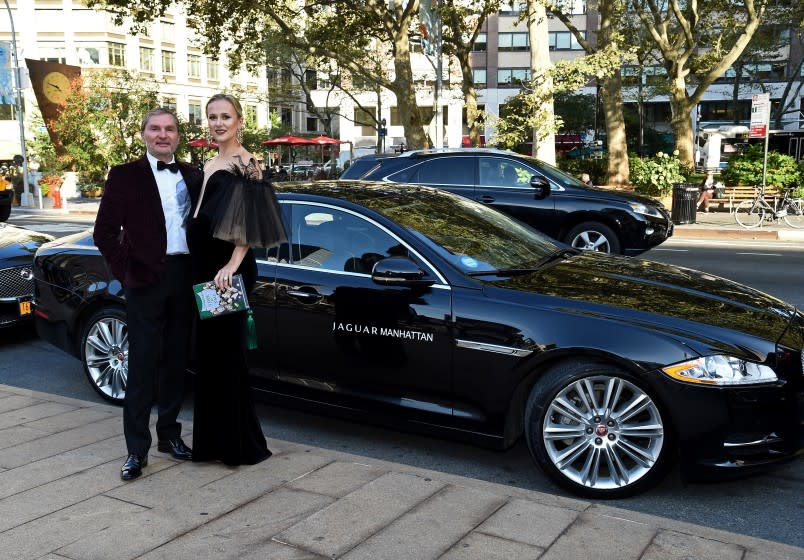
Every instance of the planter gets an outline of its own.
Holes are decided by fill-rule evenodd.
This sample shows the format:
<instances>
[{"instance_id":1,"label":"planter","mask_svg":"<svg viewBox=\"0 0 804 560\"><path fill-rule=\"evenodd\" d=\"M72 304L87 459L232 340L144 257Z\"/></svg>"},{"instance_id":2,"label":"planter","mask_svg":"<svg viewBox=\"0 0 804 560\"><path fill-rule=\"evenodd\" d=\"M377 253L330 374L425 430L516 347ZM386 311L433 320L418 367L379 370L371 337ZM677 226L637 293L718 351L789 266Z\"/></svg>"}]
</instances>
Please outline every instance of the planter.
<instances>
[{"instance_id":1,"label":"planter","mask_svg":"<svg viewBox=\"0 0 804 560\"><path fill-rule=\"evenodd\" d=\"M98 188L97 189L89 190L82 190L81 192L81 196L85 198L95 198L100 197L102 193L102 189Z\"/></svg>"}]
</instances>

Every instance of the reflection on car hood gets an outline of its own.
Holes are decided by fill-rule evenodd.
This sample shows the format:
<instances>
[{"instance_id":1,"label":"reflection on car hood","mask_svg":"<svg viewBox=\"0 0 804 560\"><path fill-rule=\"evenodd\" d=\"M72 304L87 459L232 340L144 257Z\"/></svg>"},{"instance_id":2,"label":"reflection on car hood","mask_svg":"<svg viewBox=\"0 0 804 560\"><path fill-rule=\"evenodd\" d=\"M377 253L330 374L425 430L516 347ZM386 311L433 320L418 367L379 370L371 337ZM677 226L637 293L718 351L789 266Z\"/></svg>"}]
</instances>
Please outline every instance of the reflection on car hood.
<instances>
[{"instance_id":1,"label":"reflection on car hood","mask_svg":"<svg viewBox=\"0 0 804 560\"><path fill-rule=\"evenodd\" d=\"M580 308L590 304L589 313L608 313L609 311L595 311L590 308L599 305L671 317L738 331L763 338L778 339L795 313L795 307L769 295L744 285L699 271L640 259L617 257L588 252L561 262L539 273L494 283L501 287L530 291L577 301Z\"/></svg>"},{"instance_id":2,"label":"reflection on car hood","mask_svg":"<svg viewBox=\"0 0 804 560\"><path fill-rule=\"evenodd\" d=\"M657 200L647 196L621 190L607 189L596 187L572 185L572 189L583 196L596 197L600 197L609 200L614 197L627 201L632 201L637 202L651 206L663 206Z\"/></svg>"},{"instance_id":3,"label":"reflection on car hood","mask_svg":"<svg viewBox=\"0 0 804 560\"><path fill-rule=\"evenodd\" d=\"M0 226L0 260L10 259L16 257L28 257L27 261L31 261L36 250L41 244L53 240L52 236L47 235L21 228L8 224L2 223ZM8 263L0 265L7 267Z\"/></svg>"}]
</instances>

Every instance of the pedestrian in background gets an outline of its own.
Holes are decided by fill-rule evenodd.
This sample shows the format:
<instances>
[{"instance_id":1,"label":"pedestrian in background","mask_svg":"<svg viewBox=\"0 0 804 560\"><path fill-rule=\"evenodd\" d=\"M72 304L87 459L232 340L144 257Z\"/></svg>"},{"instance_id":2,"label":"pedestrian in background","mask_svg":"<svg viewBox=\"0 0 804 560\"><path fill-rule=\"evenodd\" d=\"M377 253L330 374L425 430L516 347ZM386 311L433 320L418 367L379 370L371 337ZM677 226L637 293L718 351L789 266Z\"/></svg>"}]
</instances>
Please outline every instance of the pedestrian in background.
<instances>
[{"instance_id":1,"label":"pedestrian in background","mask_svg":"<svg viewBox=\"0 0 804 560\"><path fill-rule=\"evenodd\" d=\"M192 195L200 189L202 175L195 166L175 161L174 154L179 142L178 120L171 111L159 107L146 114L141 125L141 137L148 152L141 159L112 168L109 173L95 223L94 240L114 276L123 285L126 302L129 349L127 382L123 408L124 430L128 456L121 469L121 479L126 480L137 478L146 465L152 440L149 425L151 408L155 401L159 410L156 428L159 450L179 459L192 459L192 451L181 439L181 424L176 420L182 404L187 354L193 305L190 257L183 224L192 206Z\"/></svg>"},{"instance_id":2,"label":"pedestrian in background","mask_svg":"<svg viewBox=\"0 0 804 560\"><path fill-rule=\"evenodd\" d=\"M715 184L712 171L709 171L703 181L700 187L700 193L697 202L698 207L704 212L709 212L710 201L714 196Z\"/></svg>"},{"instance_id":3,"label":"pedestrian in background","mask_svg":"<svg viewBox=\"0 0 804 560\"><path fill-rule=\"evenodd\" d=\"M594 186L590 176L588 173L582 173L581 178L581 182L588 186Z\"/></svg>"}]
</instances>

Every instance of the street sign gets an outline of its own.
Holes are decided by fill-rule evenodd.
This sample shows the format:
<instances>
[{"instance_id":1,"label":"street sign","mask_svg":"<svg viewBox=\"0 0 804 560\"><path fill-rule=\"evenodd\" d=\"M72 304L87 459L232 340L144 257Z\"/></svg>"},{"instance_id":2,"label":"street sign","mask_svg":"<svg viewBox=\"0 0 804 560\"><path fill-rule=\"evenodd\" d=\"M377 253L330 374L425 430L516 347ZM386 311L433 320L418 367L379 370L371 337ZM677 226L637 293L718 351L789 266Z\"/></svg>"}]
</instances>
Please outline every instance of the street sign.
<instances>
[{"instance_id":1,"label":"street sign","mask_svg":"<svg viewBox=\"0 0 804 560\"><path fill-rule=\"evenodd\" d=\"M750 127L750 138L765 138L767 135L770 112L770 93L761 93L752 95L752 101Z\"/></svg>"}]
</instances>

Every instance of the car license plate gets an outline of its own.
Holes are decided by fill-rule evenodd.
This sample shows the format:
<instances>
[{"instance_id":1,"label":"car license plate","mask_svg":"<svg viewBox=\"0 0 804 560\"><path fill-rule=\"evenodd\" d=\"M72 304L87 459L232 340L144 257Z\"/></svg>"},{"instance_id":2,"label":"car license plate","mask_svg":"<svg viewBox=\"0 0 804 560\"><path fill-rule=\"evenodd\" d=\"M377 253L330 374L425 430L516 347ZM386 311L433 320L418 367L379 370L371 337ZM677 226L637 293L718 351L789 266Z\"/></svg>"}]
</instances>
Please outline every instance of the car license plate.
<instances>
[{"instance_id":1,"label":"car license plate","mask_svg":"<svg viewBox=\"0 0 804 560\"><path fill-rule=\"evenodd\" d=\"M32 303L29 299L25 301L19 301L19 312L20 316L26 316L32 314Z\"/></svg>"}]
</instances>

